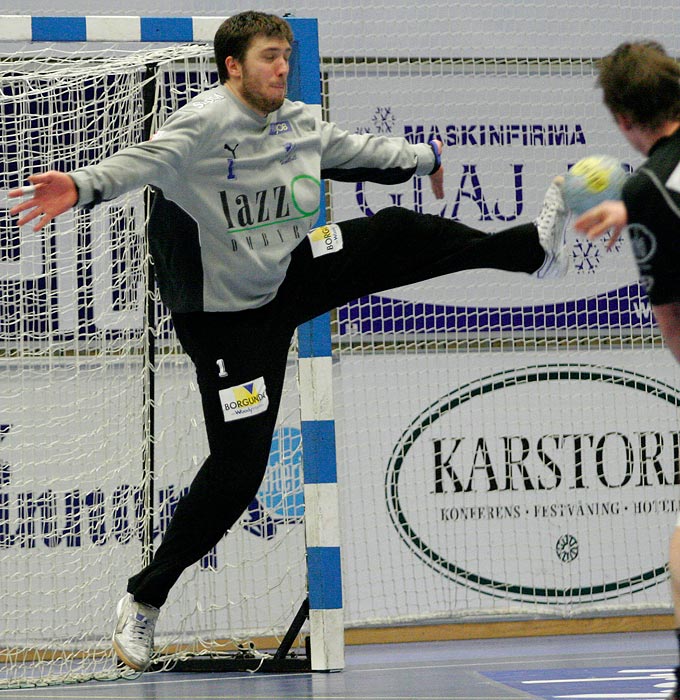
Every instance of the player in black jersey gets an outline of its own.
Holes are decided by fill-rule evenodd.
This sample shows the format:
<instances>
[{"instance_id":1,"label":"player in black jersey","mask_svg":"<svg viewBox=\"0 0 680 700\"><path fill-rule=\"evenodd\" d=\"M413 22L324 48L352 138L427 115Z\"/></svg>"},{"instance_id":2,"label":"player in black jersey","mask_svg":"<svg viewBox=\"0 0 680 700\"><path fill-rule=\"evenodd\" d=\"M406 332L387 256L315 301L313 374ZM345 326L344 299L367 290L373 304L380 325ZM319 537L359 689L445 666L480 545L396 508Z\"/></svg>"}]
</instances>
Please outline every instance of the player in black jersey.
<instances>
[{"instance_id":1,"label":"player in black jersey","mask_svg":"<svg viewBox=\"0 0 680 700\"><path fill-rule=\"evenodd\" d=\"M648 158L625 183L621 201L607 201L585 213L575 223L576 229L593 239L612 229L614 233L607 246L612 246L627 225L642 284L646 290L663 337L676 360L680 363L680 65L655 41L622 44L599 62L598 85L603 89L603 99L619 129L633 147ZM670 569L677 638L680 647L680 518L670 542ZM676 687L667 700L680 700L680 665L675 668Z\"/></svg>"}]
</instances>

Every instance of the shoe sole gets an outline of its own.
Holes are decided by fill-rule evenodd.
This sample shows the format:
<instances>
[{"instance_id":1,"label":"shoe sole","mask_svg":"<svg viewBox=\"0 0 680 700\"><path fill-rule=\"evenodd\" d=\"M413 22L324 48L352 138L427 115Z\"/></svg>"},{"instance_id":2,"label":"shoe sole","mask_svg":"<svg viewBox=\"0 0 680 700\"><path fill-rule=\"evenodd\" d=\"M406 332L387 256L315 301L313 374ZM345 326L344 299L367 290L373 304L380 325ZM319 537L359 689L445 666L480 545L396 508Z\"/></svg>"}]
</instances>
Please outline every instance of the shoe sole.
<instances>
[{"instance_id":1,"label":"shoe sole","mask_svg":"<svg viewBox=\"0 0 680 700\"><path fill-rule=\"evenodd\" d=\"M133 661L127 656L114 637L112 644L115 652L118 658L127 666L137 671L142 672L146 670L150 664L150 662L143 666Z\"/></svg>"}]
</instances>

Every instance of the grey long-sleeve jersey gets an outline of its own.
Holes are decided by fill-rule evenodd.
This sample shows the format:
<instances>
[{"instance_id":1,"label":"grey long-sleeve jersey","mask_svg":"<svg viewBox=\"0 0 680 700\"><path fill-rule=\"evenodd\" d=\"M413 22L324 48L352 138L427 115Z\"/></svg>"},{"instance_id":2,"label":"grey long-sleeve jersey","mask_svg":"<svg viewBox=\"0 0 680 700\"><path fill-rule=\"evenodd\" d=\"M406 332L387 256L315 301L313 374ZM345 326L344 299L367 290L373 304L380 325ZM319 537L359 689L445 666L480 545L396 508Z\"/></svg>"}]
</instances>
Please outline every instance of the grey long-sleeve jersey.
<instances>
[{"instance_id":1,"label":"grey long-sleeve jersey","mask_svg":"<svg viewBox=\"0 0 680 700\"><path fill-rule=\"evenodd\" d=\"M164 302L174 311L234 311L259 307L272 300L284 277L292 254L319 216L321 180L325 178L347 181L369 180L385 184L404 182L414 175L429 175L435 167L435 156L429 144L409 144L405 139L352 134L316 117L311 106L286 100L280 109L264 118L248 108L224 85L204 92L171 116L149 142L124 149L99 163L70 172L79 190L79 205L96 204L148 184L160 190L151 215L150 236L157 279Z\"/></svg>"}]
</instances>

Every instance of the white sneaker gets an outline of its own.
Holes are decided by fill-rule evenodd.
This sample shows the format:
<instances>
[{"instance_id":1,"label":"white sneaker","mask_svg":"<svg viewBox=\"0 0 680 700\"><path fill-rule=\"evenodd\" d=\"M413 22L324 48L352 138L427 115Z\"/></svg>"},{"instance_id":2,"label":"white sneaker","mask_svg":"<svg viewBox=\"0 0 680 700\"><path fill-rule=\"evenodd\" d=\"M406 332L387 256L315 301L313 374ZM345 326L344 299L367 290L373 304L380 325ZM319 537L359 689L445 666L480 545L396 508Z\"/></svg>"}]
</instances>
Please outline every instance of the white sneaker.
<instances>
[{"instance_id":1,"label":"white sneaker","mask_svg":"<svg viewBox=\"0 0 680 700\"><path fill-rule=\"evenodd\" d=\"M160 611L156 608L148 605L136 602L132 594L128 593L118 603L116 612L117 619L112 641L114 649L118 657L128 666L138 671L144 671L149 666L153 649L155 625Z\"/></svg>"},{"instance_id":2,"label":"white sneaker","mask_svg":"<svg viewBox=\"0 0 680 700\"><path fill-rule=\"evenodd\" d=\"M535 221L538 231L539 241L546 254L544 264L533 274L540 279L557 279L565 276L570 266L571 251L567 249L566 240L570 213L564 202L561 186L565 178L559 176L553 180L546 193L541 212Z\"/></svg>"}]
</instances>

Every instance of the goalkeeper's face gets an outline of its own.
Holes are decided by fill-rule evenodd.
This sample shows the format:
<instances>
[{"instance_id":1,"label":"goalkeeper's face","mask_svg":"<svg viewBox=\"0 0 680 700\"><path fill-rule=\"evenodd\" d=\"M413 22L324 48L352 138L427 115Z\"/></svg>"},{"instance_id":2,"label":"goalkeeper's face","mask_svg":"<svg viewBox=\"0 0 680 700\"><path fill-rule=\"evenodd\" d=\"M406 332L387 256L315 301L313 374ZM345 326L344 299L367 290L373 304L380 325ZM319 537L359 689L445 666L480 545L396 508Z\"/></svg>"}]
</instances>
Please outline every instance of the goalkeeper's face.
<instances>
[{"instance_id":1,"label":"goalkeeper's face","mask_svg":"<svg viewBox=\"0 0 680 700\"><path fill-rule=\"evenodd\" d=\"M230 70L230 78L228 82L246 104L263 116L278 109L283 103L286 93L291 47L286 39L257 35L252 41L242 62L233 61L233 70Z\"/></svg>"}]
</instances>

